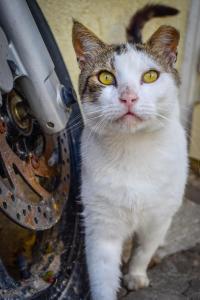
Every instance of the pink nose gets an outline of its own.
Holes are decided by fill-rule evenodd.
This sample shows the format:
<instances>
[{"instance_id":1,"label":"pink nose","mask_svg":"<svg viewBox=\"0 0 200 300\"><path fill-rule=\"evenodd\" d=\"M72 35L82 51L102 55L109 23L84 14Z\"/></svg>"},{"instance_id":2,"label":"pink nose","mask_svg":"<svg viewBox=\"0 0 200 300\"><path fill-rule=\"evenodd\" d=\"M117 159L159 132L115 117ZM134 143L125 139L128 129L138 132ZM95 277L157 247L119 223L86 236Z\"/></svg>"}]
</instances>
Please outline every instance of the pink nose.
<instances>
[{"instance_id":1,"label":"pink nose","mask_svg":"<svg viewBox=\"0 0 200 300\"><path fill-rule=\"evenodd\" d=\"M132 93L124 93L126 94L122 94L119 100L120 100L120 102L129 107L131 107L134 103L135 102L137 101L138 97L136 94Z\"/></svg>"}]
</instances>

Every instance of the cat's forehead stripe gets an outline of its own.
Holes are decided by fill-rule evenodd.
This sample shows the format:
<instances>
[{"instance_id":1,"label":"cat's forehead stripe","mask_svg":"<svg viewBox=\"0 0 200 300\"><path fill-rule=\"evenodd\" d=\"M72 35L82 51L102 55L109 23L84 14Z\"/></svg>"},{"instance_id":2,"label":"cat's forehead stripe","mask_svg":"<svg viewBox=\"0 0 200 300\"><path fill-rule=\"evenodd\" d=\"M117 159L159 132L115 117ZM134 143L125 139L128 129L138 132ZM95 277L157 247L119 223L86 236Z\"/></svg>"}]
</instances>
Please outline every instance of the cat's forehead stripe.
<instances>
[{"instance_id":1,"label":"cat's forehead stripe","mask_svg":"<svg viewBox=\"0 0 200 300\"><path fill-rule=\"evenodd\" d=\"M123 44L117 45L114 50L117 55L120 55L127 52L130 48L137 49L135 50L142 51L144 49L143 45L137 44L125 43Z\"/></svg>"},{"instance_id":2,"label":"cat's forehead stripe","mask_svg":"<svg viewBox=\"0 0 200 300\"><path fill-rule=\"evenodd\" d=\"M126 53L128 50L127 44L119 44L121 45L117 45L115 49L115 52L118 54L116 55L121 55L122 53Z\"/></svg>"},{"instance_id":3,"label":"cat's forehead stripe","mask_svg":"<svg viewBox=\"0 0 200 300\"><path fill-rule=\"evenodd\" d=\"M130 73L137 72L143 72L149 69L150 68L155 68L159 70L160 68L156 62L156 61L151 58L145 51L139 50L134 46L127 44L126 47L126 51L122 52L120 55L116 52L114 56L114 67L116 70L116 72L120 71L120 73L125 73L130 71Z\"/></svg>"}]
</instances>

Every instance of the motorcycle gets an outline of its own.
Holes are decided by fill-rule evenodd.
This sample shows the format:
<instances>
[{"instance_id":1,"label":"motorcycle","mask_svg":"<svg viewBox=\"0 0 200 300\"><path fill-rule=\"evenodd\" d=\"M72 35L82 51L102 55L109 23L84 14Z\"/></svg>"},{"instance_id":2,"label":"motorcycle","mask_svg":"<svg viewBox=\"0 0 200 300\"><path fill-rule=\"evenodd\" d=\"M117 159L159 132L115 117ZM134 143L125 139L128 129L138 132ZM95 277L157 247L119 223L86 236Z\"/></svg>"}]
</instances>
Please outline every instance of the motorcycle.
<instances>
[{"instance_id":1,"label":"motorcycle","mask_svg":"<svg viewBox=\"0 0 200 300\"><path fill-rule=\"evenodd\" d=\"M74 299L88 299L88 284L83 247L83 235L80 228L80 214L82 209L79 199L80 175L80 155L79 150L81 129L83 124L80 111L72 84L58 47L47 23L36 1L32 0L0 0L0 211L0 299L38 299ZM74 124L78 117L79 127Z\"/></svg>"}]
</instances>

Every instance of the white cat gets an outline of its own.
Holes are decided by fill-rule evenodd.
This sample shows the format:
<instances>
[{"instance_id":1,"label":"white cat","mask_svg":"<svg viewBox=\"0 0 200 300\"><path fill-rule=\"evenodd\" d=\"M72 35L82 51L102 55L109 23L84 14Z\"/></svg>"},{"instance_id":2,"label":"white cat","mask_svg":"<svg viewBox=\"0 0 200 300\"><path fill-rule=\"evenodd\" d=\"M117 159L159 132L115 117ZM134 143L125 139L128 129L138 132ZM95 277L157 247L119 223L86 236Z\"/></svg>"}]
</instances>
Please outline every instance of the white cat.
<instances>
[{"instance_id":1,"label":"white cat","mask_svg":"<svg viewBox=\"0 0 200 300\"><path fill-rule=\"evenodd\" d=\"M73 43L81 70L79 88L85 119L85 126L82 137L82 185L81 194L84 207L84 218L86 242L86 252L90 283L93 300L115 300L117 291L120 285L120 268L122 248L124 241L135 233L138 237L139 245L135 251L131 260L128 273L123 279L130 290L148 286L149 282L146 271L149 263L157 248L162 244L173 217L181 205L187 176L187 150L185 133L181 125L179 116L178 87L179 80L177 72L174 67L179 36L177 30L169 26L161 26L146 43L114 45L107 45L97 38L94 34L81 24L75 21L73 29Z\"/></svg>"}]
</instances>

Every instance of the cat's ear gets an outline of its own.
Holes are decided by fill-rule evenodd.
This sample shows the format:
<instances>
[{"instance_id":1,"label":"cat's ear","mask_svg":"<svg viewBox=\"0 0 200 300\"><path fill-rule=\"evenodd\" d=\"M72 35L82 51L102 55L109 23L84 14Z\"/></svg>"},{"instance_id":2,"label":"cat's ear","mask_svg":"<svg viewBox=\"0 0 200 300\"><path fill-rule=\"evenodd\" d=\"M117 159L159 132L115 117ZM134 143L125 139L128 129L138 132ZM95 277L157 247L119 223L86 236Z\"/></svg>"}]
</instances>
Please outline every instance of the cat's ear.
<instances>
[{"instance_id":1,"label":"cat's ear","mask_svg":"<svg viewBox=\"0 0 200 300\"><path fill-rule=\"evenodd\" d=\"M73 19L72 39L73 45L76 53L77 59L80 69L82 69L86 61L90 61L93 56L98 55L98 52L103 49L106 45L92 32L83 25L77 21Z\"/></svg>"},{"instance_id":2,"label":"cat's ear","mask_svg":"<svg viewBox=\"0 0 200 300\"><path fill-rule=\"evenodd\" d=\"M157 31L153 34L149 40L148 39L147 45L149 48L163 59L171 66L176 62L177 54L177 47L179 42L180 36L179 32L173 27L172 26L168 26L162 25L164 26L159 27Z\"/></svg>"}]
</instances>

